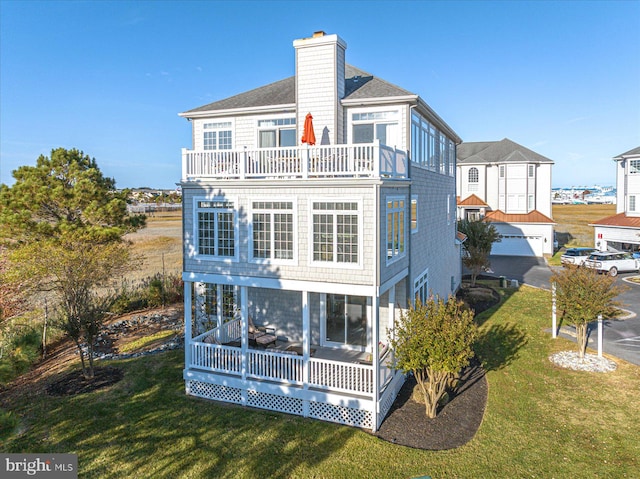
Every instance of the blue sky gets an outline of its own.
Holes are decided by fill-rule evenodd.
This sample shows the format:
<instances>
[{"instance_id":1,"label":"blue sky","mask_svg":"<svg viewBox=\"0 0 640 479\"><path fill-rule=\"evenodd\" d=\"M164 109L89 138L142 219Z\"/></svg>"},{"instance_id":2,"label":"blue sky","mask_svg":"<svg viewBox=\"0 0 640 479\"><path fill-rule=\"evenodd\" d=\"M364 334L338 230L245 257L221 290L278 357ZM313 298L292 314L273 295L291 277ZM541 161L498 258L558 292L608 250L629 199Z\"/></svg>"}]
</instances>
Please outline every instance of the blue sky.
<instances>
[{"instance_id":1,"label":"blue sky","mask_svg":"<svg viewBox=\"0 0 640 479\"><path fill-rule=\"evenodd\" d=\"M554 160L553 186L615 185L612 157L640 145L640 1L536 2L437 2L335 1L313 2L97 1L77 2L0 1L0 183L13 184L11 171L21 165L34 165L37 157L57 147L78 148L96 159L103 173L115 179L118 187L174 188L181 174L181 147L191 148L190 124L176 114L292 75L294 71L293 40L306 37L319 30L340 35L347 43L347 62L419 95L466 141L488 141L509 138Z\"/></svg>"}]
</instances>

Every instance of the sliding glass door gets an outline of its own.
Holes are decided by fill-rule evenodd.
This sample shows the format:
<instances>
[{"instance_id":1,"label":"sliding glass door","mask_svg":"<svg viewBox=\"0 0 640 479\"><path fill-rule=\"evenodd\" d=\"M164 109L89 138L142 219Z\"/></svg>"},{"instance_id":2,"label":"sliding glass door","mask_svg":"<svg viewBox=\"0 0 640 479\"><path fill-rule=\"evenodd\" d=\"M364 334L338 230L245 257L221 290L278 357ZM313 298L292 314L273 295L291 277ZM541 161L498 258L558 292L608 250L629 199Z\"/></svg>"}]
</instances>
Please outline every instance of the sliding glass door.
<instances>
[{"instance_id":1,"label":"sliding glass door","mask_svg":"<svg viewBox=\"0 0 640 479\"><path fill-rule=\"evenodd\" d=\"M367 335L367 298L362 296L355 296L328 294L326 304L326 342L329 343L362 348L366 347Z\"/></svg>"}]
</instances>

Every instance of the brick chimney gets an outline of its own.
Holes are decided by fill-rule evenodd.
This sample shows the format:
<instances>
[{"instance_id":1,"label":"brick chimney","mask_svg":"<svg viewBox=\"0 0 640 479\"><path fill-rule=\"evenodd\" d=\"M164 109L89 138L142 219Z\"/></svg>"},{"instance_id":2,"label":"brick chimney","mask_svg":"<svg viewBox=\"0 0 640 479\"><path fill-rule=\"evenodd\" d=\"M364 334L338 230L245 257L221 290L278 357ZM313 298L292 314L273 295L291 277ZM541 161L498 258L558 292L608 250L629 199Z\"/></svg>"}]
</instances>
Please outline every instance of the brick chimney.
<instances>
[{"instance_id":1,"label":"brick chimney","mask_svg":"<svg viewBox=\"0 0 640 479\"><path fill-rule=\"evenodd\" d=\"M313 116L314 128L317 144L339 144L344 143L343 132L343 112L339 101L344 97L345 81L345 57L346 43L337 34L327 35L322 31L318 31L310 38L300 39L293 42L296 54L296 88L298 136L301 136L306 115L310 112Z\"/></svg>"}]
</instances>

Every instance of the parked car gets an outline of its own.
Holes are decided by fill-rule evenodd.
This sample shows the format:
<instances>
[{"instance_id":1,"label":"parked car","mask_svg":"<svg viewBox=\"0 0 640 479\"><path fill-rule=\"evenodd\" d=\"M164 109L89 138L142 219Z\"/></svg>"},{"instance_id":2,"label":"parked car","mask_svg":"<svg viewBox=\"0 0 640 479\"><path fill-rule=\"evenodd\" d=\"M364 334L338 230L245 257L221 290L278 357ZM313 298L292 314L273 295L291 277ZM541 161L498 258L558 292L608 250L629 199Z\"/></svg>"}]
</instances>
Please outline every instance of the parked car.
<instances>
[{"instance_id":1,"label":"parked car","mask_svg":"<svg viewBox=\"0 0 640 479\"><path fill-rule=\"evenodd\" d=\"M607 273L611 276L616 276L620 272L638 271L640 268L640 260L635 258L629 253L595 252L594 251L584 263L584 266L595 269L599 272L603 272Z\"/></svg>"},{"instance_id":2,"label":"parked car","mask_svg":"<svg viewBox=\"0 0 640 479\"><path fill-rule=\"evenodd\" d=\"M578 266L582 265L589 256L597 250L593 249L595 248L579 247L577 248L571 248L567 249L560 259L562 264L569 264Z\"/></svg>"}]
</instances>

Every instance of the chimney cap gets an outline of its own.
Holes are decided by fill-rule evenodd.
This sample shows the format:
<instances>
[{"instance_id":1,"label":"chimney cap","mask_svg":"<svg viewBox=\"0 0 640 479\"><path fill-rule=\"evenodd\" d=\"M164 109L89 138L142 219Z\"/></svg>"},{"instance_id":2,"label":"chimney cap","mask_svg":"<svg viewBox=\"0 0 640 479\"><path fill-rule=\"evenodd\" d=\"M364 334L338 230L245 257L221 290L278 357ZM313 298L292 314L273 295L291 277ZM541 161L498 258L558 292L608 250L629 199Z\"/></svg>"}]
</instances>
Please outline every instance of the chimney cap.
<instances>
[{"instance_id":1,"label":"chimney cap","mask_svg":"<svg viewBox=\"0 0 640 479\"><path fill-rule=\"evenodd\" d=\"M321 37L325 35L325 32L321 30L314 32L312 38L314 38Z\"/></svg>"}]
</instances>

